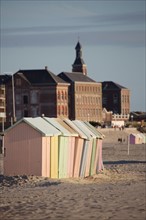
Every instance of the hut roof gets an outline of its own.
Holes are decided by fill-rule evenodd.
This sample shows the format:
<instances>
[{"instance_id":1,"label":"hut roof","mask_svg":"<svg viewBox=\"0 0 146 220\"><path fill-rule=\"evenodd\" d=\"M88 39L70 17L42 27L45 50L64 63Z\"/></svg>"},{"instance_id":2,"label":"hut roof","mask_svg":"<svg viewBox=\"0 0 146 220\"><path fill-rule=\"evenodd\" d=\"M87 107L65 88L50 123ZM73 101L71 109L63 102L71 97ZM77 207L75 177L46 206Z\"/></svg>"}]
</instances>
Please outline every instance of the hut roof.
<instances>
[{"instance_id":1,"label":"hut roof","mask_svg":"<svg viewBox=\"0 0 146 220\"><path fill-rule=\"evenodd\" d=\"M5 132L6 133L13 128L19 124L23 122L26 123L42 134L44 136L54 136L61 135L61 132L58 130L53 126L46 121L41 117L32 118L30 117L26 117L28 118L23 118L17 122L12 126L8 128Z\"/></svg>"}]
</instances>

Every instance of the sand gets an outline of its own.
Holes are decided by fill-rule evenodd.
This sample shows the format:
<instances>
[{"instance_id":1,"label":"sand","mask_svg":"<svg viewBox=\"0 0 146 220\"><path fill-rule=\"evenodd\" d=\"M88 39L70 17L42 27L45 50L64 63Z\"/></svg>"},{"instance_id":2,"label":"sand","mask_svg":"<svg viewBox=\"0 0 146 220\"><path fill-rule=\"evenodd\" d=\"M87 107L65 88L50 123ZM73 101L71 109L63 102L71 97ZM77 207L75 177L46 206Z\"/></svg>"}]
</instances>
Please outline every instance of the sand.
<instances>
[{"instance_id":1,"label":"sand","mask_svg":"<svg viewBox=\"0 0 146 220\"><path fill-rule=\"evenodd\" d=\"M104 130L103 132L106 136L103 142L103 152L104 170L92 177L88 177L83 179L63 179L59 180L32 176L22 176L8 177L1 175L0 178L0 219L5 220L23 220L21 219L30 220L72 220L76 219L89 220L91 219L96 220L98 219L103 220L145 220L146 218L146 169L146 147L144 144L138 145L130 145L129 156L127 149L127 142L122 143L118 143L117 138L121 136L126 138L127 133L123 131L119 132ZM0 165L0 171L2 175L3 165L1 156Z\"/></svg>"}]
</instances>

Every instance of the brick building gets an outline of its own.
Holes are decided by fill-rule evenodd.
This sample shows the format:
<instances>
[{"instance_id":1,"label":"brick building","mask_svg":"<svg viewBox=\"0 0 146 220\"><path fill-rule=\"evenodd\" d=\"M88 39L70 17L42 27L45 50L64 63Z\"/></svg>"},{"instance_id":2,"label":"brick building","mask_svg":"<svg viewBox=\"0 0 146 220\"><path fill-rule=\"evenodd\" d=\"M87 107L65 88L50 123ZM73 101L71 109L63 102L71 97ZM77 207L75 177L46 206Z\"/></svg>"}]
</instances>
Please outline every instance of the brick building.
<instances>
[{"instance_id":1,"label":"brick building","mask_svg":"<svg viewBox=\"0 0 146 220\"><path fill-rule=\"evenodd\" d=\"M87 76L87 67L82 57L82 47L80 43L81 42L78 42L75 48L76 52L76 55L75 60L72 66L72 72L63 72L58 75L61 78L65 81L69 83L70 83L69 90L69 118L73 120L75 119L100 122L102 119L102 90L101 83L99 83L95 81Z\"/></svg>"},{"instance_id":2,"label":"brick building","mask_svg":"<svg viewBox=\"0 0 146 220\"><path fill-rule=\"evenodd\" d=\"M5 121L6 115L6 90L5 85L10 78L11 80L11 75L4 74L6 75L0 75L0 126L1 124L1 123Z\"/></svg>"},{"instance_id":3,"label":"brick building","mask_svg":"<svg viewBox=\"0 0 146 220\"><path fill-rule=\"evenodd\" d=\"M102 107L107 109L107 111L111 111L114 113L112 114L117 114L128 115L130 112L130 90L114 82L110 81L106 81L102 82Z\"/></svg>"},{"instance_id":4,"label":"brick building","mask_svg":"<svg viewBox=\"0 0 146 220\"><path fill-rule=\"evenodd\" d=\"M15 120L18 120L23 117L34 117L44 115L48 117L63 117L68 118L68 88L69 84L64 81L60 78L54 74L45 67L45 69L33 70L20 70L13 75L13 79L8 82L6 86L7 90L6 98L7 102L7 121ZM14 81L14 89L13 85L12 81ZM14 98L13 95L13 89L14 91Z\"/></svg>"}]
</instances>

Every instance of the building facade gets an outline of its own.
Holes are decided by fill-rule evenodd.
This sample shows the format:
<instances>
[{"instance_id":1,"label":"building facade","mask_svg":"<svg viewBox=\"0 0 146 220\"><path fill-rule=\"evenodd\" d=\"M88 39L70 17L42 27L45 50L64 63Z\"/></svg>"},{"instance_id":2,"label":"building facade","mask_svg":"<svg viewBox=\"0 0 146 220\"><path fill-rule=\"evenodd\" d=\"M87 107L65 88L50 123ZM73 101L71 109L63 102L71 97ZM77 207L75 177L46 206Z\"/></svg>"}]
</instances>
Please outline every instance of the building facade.
<instances>
[{"instance_id":1,"label":"building facade","mask_svg":"<svg viewBox=\"0 0 146 220\"><path fill-rule=\"evenodd\" d=\"M112 111L113 114L128 115L130 112L130 90L114 82L110 81L106 81L102 82L102 107L107 109L107 111Z\"/></svg>"},{"instance_id":2,"label":"building facade","mask_svg":"<svg viewBox=\"0 0 146 220\"><path fill-rule=\"evenodd\" d=\"M35 117L43 115L47 117L61 117L68 118L68 88L69 84L64 81L60 78L51 72L45 66L45 69L35 70L20 70L13 75L13 80L11 80L6 84L7 90L6 98L7 102L7 121L9 122L18 120L24 117Z\"/></svg>"},{"instance_id":3,"label":"building facade","mask_svg":"<svg viewBox=\"0 0 146 220\"><path fill-rule=\"evenodd\" d=\"M4 75L0 75L0 124L1 130L5 129L1 127L3 127L2 123L3 124L5 122L6 118L6 90L5 86L6 82L11 78L11 76L6 74Z\"/></svg>"},{"instance_id":4,"label":"building facade","mask_svg":"<svg viewBox=\"0 0 146 220\"><path fill-rule=\"evenodd\" d=\"M70 83L69 90L69 117L72 121L73 120L77 119L85 121L90 121L101 122L102 118L102 87L101 83L99 83L88 77L87 72L87 67L82 57L82 47L80 43L81 42L78 42L75 48L76 52L76 55L75 60L72 66L72 72L63 72L58 75L61 78L65 81L69 83Z\"/></svg>"},{"instance_id":5,"label":"building facade","mask_svg":"<svg viewBox=\"0 0 146 220\"><path fill-rule=\"evenodd\" d=\"M102 114L102 94L101 83L98 83L86 76L81 73L61 72L58 76L62 78L65 81L70 83L68 95L70 96L68 97L69 103L69 118L72 120L79 119L77 120L88 121L92 121L101 122Z\"/></svg>"}]
</instances>

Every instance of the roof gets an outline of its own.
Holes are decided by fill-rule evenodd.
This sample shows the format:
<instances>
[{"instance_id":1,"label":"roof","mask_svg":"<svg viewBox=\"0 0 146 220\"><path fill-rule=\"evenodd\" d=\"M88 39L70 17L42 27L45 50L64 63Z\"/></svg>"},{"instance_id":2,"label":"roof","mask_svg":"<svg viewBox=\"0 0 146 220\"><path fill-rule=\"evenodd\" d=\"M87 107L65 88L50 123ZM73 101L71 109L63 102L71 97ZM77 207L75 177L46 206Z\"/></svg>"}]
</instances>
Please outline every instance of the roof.
<instances>
[{"instance_id":1,"label":"roof","mask_svg":"<svg viewBox=\"0 0 146 220\"><path fill-rule=\"evenodd\" d=\"M11 75L6 74L4 75L0 75L0 85L2 85L6 84L8 80L13 76Z\"/></svg>"},{"instance_id":2,"label":"roof","mask_svg":"<svg viewBox=\"0 0 146 220\"><path fill-rule=\"evenodd\" d=\"M81 53L82 47L79 41L78 40L76 47L75 46L76 51L80 52L77 54L79 55L77 55L75 60L72 66L78 65L76 66L81 65L85 64L83 59L82 58L82 51Z\"/></svg>"},{"instance_id":3,"label":"roof","mask_svg":"<svg viewBox=\"0 0 146 220\"><path fill-rule=\"evenodd\" d=\"M121 85L119 85L119 84L112 81L106 81L102 82L102 90L116 90L127 89L127 88Z\"/></svg>"},{"instance_id":4,"label":"roof","mask_svg":"<svg viewBox=\"0 0 146 220\"><path fill-rule=\"evenodd\" d=\"M79 57L77 58L76 58L72 66L77 65L82 65L86 63L84 61L83 58Z\"/></svg>"},{"instance_id":5,"label":"roof","mask_svg":"<svg viewBox=\"0 0 146 220\"><path fill-rule=\"evenodd\" d=\"M75 122L74 124L71 120L67 119L64 119L64 122L72 128L78 133L80 137L84 139L88 139L88 138L83 132L83 131L78 128L75 124Z\"/></svg>"},{"instance_id":6,"label":"roof","mask_svg":"<svg viewBox=\"0 0 146 220\"><path fill-rule=\"evenodd\" d=\"M91 133L91 129L90 131L87 126L81 121L77 120L74 120L73 123L86 135L89 140L94 139L92 138L96 138L96 136L92 131Z\"/></svg>"},{"instance_id":7,"label":"roof","mask_svg":"<svg viewBox=\"0 0 146 220\"><path fill-rule=\"evenodd\" d=\"M51 124L53 126L58 130L60 131L62 135L66 136L70 136L72 134L58 122L56 118L43 117L43 119L47 121L47 123Z\"/></svg>"},{"instance_id":8,"label":"roof","mask_svg":"<svg viewBox=\"0 0 146 220\"><path fill-rule=\"evenodd\" d=\"M26 117L28 118L24 118L15 123L14 125L10 127L6 130L5 129L5 133L6 133L14 127L18 125L19 123L24 122L26 123L39 132L44 136L56 136L61 135L61 132L58 130L53 126L46 121L41 117L32 118L30 117Z\"/></svg>"},{"instance_id":9,"label":"roof","mask_svg":"<svg viewBox=\"0 0 146 220\"><path fill-rule=\"evenodd\" d=\"M66 83L66 82L47 69L32 69L28 70L20 70L14 74L17 75L18 75L23 78L31 84L35 85L36 84L55 84L55 85L59 83Z\"/></svg>"},{"instance_id":10,"label":"roof","mask_svg":"<svg viewBox=\"0 0 146 220\"><path fill-rule=\"evenodd\" d=\"M95 81L82 73L83 72L62 72L59 74L57 75L65 81L68 82L97 82Z\"/></svg>"},{"instance_id":11,"label":"roof","mask_svg":"<svg viewBox=\"0 0 146 220\"><path fill-rule=\"evenodd\" d=\"M82 47L80 42L78 41L76 46L75 49L81 49Z\"/></svg>"},{"instance_id":12,"label":"roof","mask_svg":"<svg viewBox=\"0 0 146 220\"><path fill-rule=\"evenodd\" d=\"M66 123L61 119L60 118L56 118L57 121L66 129L70 132L70 136L78 137L79 136L78 132L77 132Z\"/></svg>"},{"instance_id":13,"label":"roof","mask_svg":"<svg viewBox=\"0 0 146 220\"><path fill-rule=\"evenodd\" d=\"M97 136L97 138L102 139L105 137L101 132L100 132L93 126L88 122L82 122Z\"/></svg>"}]
</instances>

